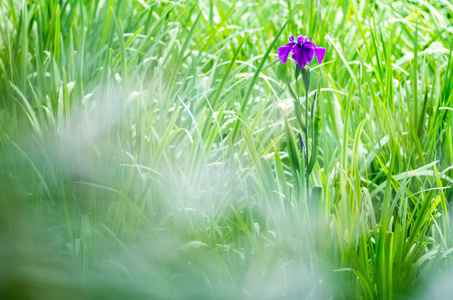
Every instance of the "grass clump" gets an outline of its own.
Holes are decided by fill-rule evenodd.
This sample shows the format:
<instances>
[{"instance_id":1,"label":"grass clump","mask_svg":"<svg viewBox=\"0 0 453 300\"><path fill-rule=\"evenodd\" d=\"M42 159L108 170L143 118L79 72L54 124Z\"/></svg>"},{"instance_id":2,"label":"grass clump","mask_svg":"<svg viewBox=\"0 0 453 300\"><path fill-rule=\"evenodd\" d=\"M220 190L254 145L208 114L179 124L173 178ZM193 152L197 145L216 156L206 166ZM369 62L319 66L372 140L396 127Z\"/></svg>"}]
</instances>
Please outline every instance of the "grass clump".
<instances>
[{"instance_id":1,"label":"grass clump","mask_svg":"<svg viewBox=\"0 0 453 300\"><path fill-rule=\"evenodd\" d=\"M453 155L452 136L453 85L452 64L452 6L446 1L417 2L407 1L254 1L75 1L39 0L33 2L0 0L0 236L3 242L0 248L0 294L6 298L72 298L217 299L329 299L421 299L449 295L453 250L450 215ZM293 102L308 95L291 79L295 68L280 64L275 49L297 33L311 36L328 51L321 66L310 65L310 91L316 91L317 109L312 107L314 92L308 94L309 102ZM318 133L304 142L316 154L307 186L304 176L307 165L299 143L301 112L311 128L317 127Z\"/></svg>"}]
</instances>

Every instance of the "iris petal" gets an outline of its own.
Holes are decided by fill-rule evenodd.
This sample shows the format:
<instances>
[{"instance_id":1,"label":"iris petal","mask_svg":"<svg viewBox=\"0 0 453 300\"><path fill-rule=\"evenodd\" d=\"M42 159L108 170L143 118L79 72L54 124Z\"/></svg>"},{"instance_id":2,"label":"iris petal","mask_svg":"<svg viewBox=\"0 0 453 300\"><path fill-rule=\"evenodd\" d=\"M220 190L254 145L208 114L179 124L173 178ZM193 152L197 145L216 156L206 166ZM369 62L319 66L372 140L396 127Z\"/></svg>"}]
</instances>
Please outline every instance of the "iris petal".
<instances>
[{"instance_id":1,"label":"iris petal","mask_svg":"<svg viewBox=\"0 0 453 300\"><path fill-rule=\"evenodd\" d=\"M324 48L315 46L314 48L315 54L317 58L318 62L318 64L321 64L325 55L326 49Z\"/></svg>"},{"instance_id":2,"label":"iris petal","mask_svg":"<svg viewBox=\"0 0 453 300\"><path fill-rule=\"evenodd\" d=\"M303 36L304 35L299 35L297 40L297 44L303 44L307 42L307 37Z\"/></svg>"},{"instance_id":3,"label":"iris petal","mask_svg":"<svg viewBox=\"0 0 453 300\"><path fill-rule=\"evenodd\" d=\"M291 43L295 43L294 37L292 35L290 38L289 36L289 40Z\"/></svg>"},{"instance_id":4,"label":"iris petal","mask_svg":"<svg viewBox=\"0 0 453 300\"><path fill-rule=\"evenodd\" d=\"M306 63L304 64L307 64L313 60L314 54L315 52L314 47L313 47L308 43L307 43L302 46L302 54L303 58Z\"/></svg>"},{"instance_id":5,"label":"iris petal","mask_svg":"<svg viewBox=\"0 0 453 300\"><path fill-rule=\"evenodd\" d=\"M292 52L293 53L292 58L301 68L304 68L307 62L305 60L303 56L303 51L301 46L297 45L293 47Z\"/></svg>"},{"instance_id":6,"label":"iris petal","mask_svg":"<svg viewBox=\"0 0 453 300\"><path fill-rule=\"evenodd\" d=\"M291 50L294 45L291 43L288 44L284 46L280 47L279 46L277 53L278 53L278 57L283 64L284 64L287 62L288 56L291 51Z\"/></svg>"},{"instance_id":7,"label":"iris petal","mask_svg":"<svg viewBox=\"0 0 453 300\"><path fill-rule=\"evenodd\" d=\"M326 50L324 49L326 48L319 47L313 43L312 42L308 42L303 46L308 46L308 45L314 49L314 52L317 58L318 62L318 64L321 64L325 55Z\"/></svg>"}]
</instances>

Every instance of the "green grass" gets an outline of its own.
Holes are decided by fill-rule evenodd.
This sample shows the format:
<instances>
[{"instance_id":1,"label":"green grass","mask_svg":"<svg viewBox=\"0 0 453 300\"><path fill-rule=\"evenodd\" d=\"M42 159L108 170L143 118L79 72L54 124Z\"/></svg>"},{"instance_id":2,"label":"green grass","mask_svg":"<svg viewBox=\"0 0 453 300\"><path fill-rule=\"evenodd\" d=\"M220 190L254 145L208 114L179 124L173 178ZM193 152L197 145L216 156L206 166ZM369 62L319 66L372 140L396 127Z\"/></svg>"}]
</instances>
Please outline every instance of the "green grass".
<instances>
[{"instance_id":1,"label":"green grass","mask_svg":"<svg viewBox=\"0 0 453 300\"><path fill-rule=\"evenodd\" d=\"M0 298L17 299L418 299L448 298L451 291L453 238L450 226L453 176L453 55L453 5L447 0L427 1L244 1L0 0L0 265ZM328 49L323 64L310 63L309 108L306 104L302 80L294 81L295 62L282 65L276 57L277 47L287 43L289 35L309 35L317 45ZM308 165L299 143L302 122L320 133L305 141L313 160ZM311 168L308 199L305 168ZM311 108L315 90L317 106Z\"/></svg>"}]
</instances>

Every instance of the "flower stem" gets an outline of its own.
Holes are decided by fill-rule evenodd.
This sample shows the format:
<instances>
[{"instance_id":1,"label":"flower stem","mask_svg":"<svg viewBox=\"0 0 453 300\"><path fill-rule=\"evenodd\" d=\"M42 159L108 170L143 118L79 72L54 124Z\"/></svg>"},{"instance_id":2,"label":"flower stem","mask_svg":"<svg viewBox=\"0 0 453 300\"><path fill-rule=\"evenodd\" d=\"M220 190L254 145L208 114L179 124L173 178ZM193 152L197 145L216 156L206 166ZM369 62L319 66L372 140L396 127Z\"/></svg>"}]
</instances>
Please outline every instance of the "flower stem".
<instances>
[{"instance_id":1,"label":"flower stem","mask_svg":"<svg viewBox=\"0 0 453 300\"><path fill-rule=\"evenodd\" d=\"M307 145L305 151L305 158L306 164L305 168L306 178L306 197L307 205L308 207L309 199L309 165L308 149L309 145L308 126L309 126L308 117L308 93L309 89L306 89L306 105L305 109L306 115L306 126L305 131L306 141Z\"/></svg>"},{"instance_id":2,"label":"flower stem","mask_svg":"<svg viewBox=\"0 0 453 300\"><path fill-rule=\"evenodd\" d=\"M310 80L309 73L309 69L303 69L297 66L295 75L296 81L296 87L298 102L296 108L297 119L299 120L299 112L297 108L300 104L299 88L298 79L299 74L302 74L302 78L304 83L305 93L306 91L305 115L306 125L303 127L301 123L301 128L304 132L306 141L305 154L304 152L305 160L305 172L306 186L305 184L306 191L306 195L307 207L309 202L309 175L310 177L309 170L309 156L308 152L309 142L308 125L309 127L308 116L308 112L309 84Z\"/></svg>"}]
</instances>

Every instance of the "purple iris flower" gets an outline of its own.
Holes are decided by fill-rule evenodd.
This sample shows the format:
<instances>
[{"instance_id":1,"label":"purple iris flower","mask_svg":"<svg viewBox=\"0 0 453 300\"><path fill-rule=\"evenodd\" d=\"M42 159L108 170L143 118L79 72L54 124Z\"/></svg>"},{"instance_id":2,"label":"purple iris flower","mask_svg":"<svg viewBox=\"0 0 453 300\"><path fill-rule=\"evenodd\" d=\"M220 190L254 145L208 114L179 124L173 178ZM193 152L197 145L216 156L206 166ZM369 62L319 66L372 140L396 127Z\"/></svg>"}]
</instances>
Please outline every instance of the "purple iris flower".
<instances>
[{"instance_id":1,"label":"purple iris flower","mask_svg":"<svg viewBox=\"0 0 453 300\"><path fill-rule=\"evenodd\" d=\"M299 35L296 42L293 36L289 37L290 43L284 46L278 48L278 57L283 64L285 64L288 58L289 53L292 52L292 59L301 67L299 68L304 68L308 63L312 61L315 54L319 64L321 64L326 52L325 48L319 47L310 41L313 38L308 39L306 36Z\"/></svg>"}]
</instances>

